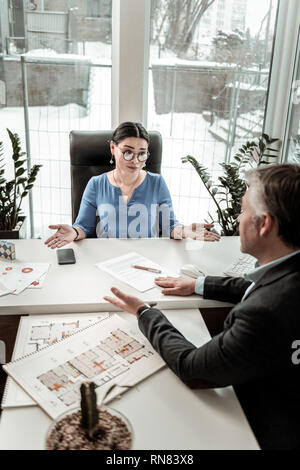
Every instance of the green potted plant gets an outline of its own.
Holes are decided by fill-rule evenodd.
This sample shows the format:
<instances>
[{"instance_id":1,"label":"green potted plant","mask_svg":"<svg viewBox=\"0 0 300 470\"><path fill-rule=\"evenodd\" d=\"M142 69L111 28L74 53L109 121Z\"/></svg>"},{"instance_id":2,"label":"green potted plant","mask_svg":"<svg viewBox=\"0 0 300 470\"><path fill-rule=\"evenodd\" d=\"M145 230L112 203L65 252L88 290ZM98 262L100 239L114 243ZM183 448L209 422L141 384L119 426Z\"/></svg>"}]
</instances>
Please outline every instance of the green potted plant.
<instances>
[{"instance_id":1,"label":"green potted plant","mask_svg":"<svg viewBox=\"0 0 300 470\"><path fill-rule=\"evenodd\" d=\"M8 181L4 176L5 171L3 161L3 142L0 142L0 230L0 239L17 239L22 237L21 232L22 223L24 225L25 216L21 214L21 204L33 186L39 171L42 165L35 165L27 172L27 162L26 153L21 151L20 139L18 134L14 134L8 129L7 129L13 152L12 157L14 169L14 178Z\"/></svg>"},{"instance_id":2,"label":"green potted plant","mask_svg":"<svg viewBox=\"0 0 300 470\"><path fill-rule=\"evenodd\" d=\"M200 164L194 157L189 155L181 159L183 163L190 162L197 172L216 206L217 213L217 217L213 217L209 212L210 223L217 223L221 228L221 234L226 236L239 234L237 217L240 213L241 207L241 199L246 190L246 183L244 179L244 174L246 167L256 167L265 164L269 164L268 158L275 159L279 156L275 153L279 150L271 147L271 145L280 140L276 138L270 138L267 134L263 134L257 141L247 141L238 151L233 157L233 161L229 163L219 163L224 170L224 174L218 178L218 184L213 182L210 175L207 171L207 168Z\"/></svg>"}]
</instances>

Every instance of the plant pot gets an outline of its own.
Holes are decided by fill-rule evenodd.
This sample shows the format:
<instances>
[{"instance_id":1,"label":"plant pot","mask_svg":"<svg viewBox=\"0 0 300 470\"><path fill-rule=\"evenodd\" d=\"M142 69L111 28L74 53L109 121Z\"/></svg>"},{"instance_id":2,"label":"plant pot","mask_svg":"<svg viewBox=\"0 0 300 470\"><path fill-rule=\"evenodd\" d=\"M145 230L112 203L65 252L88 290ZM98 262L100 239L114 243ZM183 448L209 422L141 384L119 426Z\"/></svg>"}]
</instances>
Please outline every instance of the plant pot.
<instances>
[{"instance_id":1,"label":"plant pot","mask_svg":"<svg viewBox=\"0 0 300 470\"><path fill-rule=\"evenodd\" d=\"M20 216L18 219L18 223L16 227L12 230L0 230L0 238L1 240L14 239L23 239L27 238L27 223L26 216Z\"/></svg>"},{"instance_id":2,"label":"plant pot","mask_svg":"<svg viewBox=\"0 0 300 470\"><path fill-rule=\"evenodd\" d=\"M51 424L46 436L45 446L46 450L127 450L132 448L133 436L132 426L125 416L115 409L102 405L99 409L99 416L100 430L93 440L89 439L86 431L80 427L81 415L81 410L79 407L69 410L61 415Z\"/></svg>"}]
</instances>

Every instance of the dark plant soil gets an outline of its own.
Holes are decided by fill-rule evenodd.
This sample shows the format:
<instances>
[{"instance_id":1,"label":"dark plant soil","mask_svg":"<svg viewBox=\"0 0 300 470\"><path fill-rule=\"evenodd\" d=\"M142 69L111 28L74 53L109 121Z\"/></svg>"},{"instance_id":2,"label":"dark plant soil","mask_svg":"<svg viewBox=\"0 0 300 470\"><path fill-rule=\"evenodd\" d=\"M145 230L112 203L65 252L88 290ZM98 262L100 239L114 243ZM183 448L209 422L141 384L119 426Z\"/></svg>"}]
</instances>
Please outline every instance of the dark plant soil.
<instances>
[{"instance_id":1,"label":"dark plant soil","mask_svg":"<svg viewBox=\"0 0 300 470\"><path fill-rule=\"evenodd\" d=\"M93 439L89 438L86 430L81 427L81 410L68 415L59 421L53 429L47 440L46 447L47 450L125 450L130 449L132 437L127 425L120 418L109 413L108 411L100 409L99 414L99 430L96 434Z\"/></svg>"}]
</instances>

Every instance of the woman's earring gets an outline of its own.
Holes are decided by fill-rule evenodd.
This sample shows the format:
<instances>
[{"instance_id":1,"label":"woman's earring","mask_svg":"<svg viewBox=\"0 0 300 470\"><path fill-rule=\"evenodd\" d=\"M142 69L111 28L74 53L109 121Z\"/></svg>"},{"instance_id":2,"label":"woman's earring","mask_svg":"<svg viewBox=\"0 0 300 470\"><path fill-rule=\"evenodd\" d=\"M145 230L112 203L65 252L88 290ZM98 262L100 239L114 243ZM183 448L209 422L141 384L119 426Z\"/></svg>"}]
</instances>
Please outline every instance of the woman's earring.
<instances>
[{"instance_id":1,"label":"woman's earring","mask_svg":"<svg viewBox=\"0 0 300 470\"><path fill-rule=\"evenodd\" d=\"M111 155L110 164L112 165L114 162L113 158L113 154Z\"/></svg>"}]
</instances>

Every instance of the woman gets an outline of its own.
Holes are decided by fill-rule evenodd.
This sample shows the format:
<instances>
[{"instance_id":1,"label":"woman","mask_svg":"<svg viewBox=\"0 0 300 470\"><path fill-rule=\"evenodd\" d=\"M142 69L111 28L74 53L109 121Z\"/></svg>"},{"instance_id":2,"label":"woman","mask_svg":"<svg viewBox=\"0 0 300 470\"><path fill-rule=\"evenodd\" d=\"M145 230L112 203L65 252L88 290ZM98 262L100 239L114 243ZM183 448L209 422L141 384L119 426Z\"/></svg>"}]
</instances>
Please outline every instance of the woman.
<instances>
[{"instance_id":1,"label":"woman","mask_svg":"<svg viewBox=\"0 0 300 470\"><path fill-rule=\"evenodd\" d=\"M149 136L142 124L131 122L124 122L117 127L110 142L111 164L115 158L115 169L90 179L83 194L79 212L74 225L50 225L49 229L57 229L56 233L46 240L45 244L52 248L59 248L73 241L81 240L92 235L96 230L97 238L133 238L167 236L175 239L190 237L194 239L203 239L209 241L215 241L219 239L218 235L208 231L213 225L192 224L192 226L182 226L175 218L169 191L162 175L147 172L143 169L149 156L148 150Z\"/></svg>"}]
</instances>

